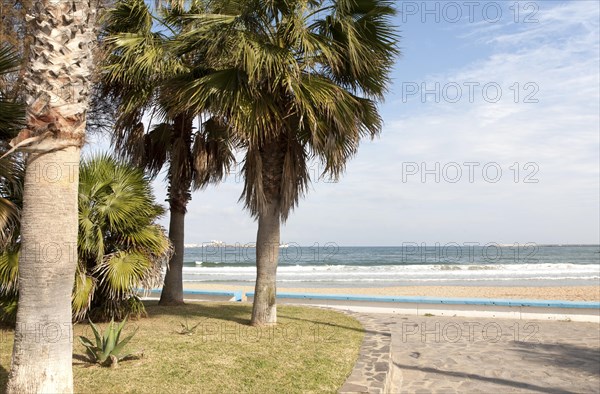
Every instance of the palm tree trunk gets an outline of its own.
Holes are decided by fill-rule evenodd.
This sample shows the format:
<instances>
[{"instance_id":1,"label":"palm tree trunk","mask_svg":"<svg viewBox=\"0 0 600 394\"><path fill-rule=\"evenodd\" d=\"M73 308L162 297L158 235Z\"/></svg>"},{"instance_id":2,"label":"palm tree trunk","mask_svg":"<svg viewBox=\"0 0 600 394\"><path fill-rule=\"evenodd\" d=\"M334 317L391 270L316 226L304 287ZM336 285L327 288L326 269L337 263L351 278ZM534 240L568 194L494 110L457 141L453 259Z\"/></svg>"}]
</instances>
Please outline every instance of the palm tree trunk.
<instances>
[{"instance_id":1,"label":"palm tree trunk","mask_svg":"<svg viewBox=\"0 0 600 394\"><path fill-rule=\"evenodd\" d=\"M281 213L280 208L281 190L283 178L283 169L287 145L287 136L283 133L275 139L265 142L259 150L262 164L262 185L266 202L258 210L258 225L256 247L256 255L257 273L251 322L253 326L270 325L275 325L277 321L276 304L276 275L279 253Z\"/></svg>"},{"instance_id":2,"label":"palm tree trunk","mask_svg":"<svg viewBox=\"0 0 600 394\"><path fill-rule=\"evenodd\" d=\"M176 204L171 204L170 211L169 237L173 246L174 252L169 262L169 266L166 273L159 303L159 305L174 305L183 304L183 280L182 275L184 252L184 236L185 216L186 212L185 207L183 210L176 206Z\"/></svg>"},{"instance_id":3,"label":"palm tree trunk","mask_svg":"<svg viewBox=\"0 0 600 394\"><path fill-rule=\"evenodd\" d=\"M189 150L192 142L193 122L193 117L182 114L174 119L174 131L171 143L171 159L169 171L169 194L170 214L169 237L174 249L174 253L169 262L159 303L161 305L174 305L183 304L183 281L182 274L184 254L184 237L185 217L188 203L191 198L190 190L192 181L192 172L190 168L192 159Z\"/></svg>"},{"instance_id":4,"label":"palm tree trunk","mask_svg":"<svg viewBox=\"0 0 600 394\"><path fill-rule=\"evenodd\" d=\"M71 147L57 152L30 156L26 171L22 217L22 239L19 266L19 299L11 371L7 389L7 393L68 393L73 391L72 366L72 323L71 300L77 257L78 211L77 207L79 148Z\"/></svg>"},{"instance_id":5,"label":"palm tree trunk","mask_svg":"<svg viewBox=\"0 0 600 394\"><path fill-rule=\"evenodd\" d=\"M280 234L280 215L277 203L269 203L263 213L259 212L256 251L257 276L256 281L251 323L252 326L271 325L276 324L277 320L276 307L276 274L279 254Z\"/></svg>"},{"instance_id":6,"label":"palm tree trunk","mask_svg":"<svg viewBox=\"0 0 600 394\"><path fill-rule=\"evenodd\" d=\"M84 141L92 63L92 51L97 7L87 0L77 1L40 0L28 10L28 33L32 38L29 60L24 79L27 105L27 126L13 142L29 140L36 153L30 153L26 170L21 225L21 252L19 264L19 297L12 362L7 389L8 393L73 393L72 364L72 325L71 298L77 261L78 215L78 181L80 148Z\"/></svg>"}]
</instances>

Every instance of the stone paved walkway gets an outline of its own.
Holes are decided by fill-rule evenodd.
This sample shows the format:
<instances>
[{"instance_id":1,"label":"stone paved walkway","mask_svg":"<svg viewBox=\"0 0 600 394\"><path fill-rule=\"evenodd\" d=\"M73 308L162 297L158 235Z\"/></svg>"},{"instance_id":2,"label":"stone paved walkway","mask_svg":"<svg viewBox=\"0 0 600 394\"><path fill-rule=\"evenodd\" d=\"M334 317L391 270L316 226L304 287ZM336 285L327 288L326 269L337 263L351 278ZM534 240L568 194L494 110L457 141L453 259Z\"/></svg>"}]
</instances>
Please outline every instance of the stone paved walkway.
<instances>
[{"instance_id":1,"label":"stone paved walkway","mask_svg":"<svg viewBox=\"0 0 600 394\"><path fill-rule=\"evenodd\" d=\"M392 319L385 319L385 315L346 312L360 321L365 330L365 334L358 358L353 371L339 391L339 394L361 393L380 394L384 394L389 391L392 384L393 377L392 372L393 367L391 345L391 337L390 326L396 322Z\"/></svg>"},{"instance_id":2,"label":"stone paved walkway","mask_svg":"<svg viewBox=\"0 0 600 394\"><path fill-rule=\"evenodd\" d=\"M382 339L386 331L391 333L391 347L390 384L386 385L385 392L394 393L600 393L600 325L593 323L550 321L537 321L452 317L425 317L377 314L362 315L361 321L365 321L373 327L378 327ZM374 348L375 358L381 358L381 346L380 343ZM363 360L367 359L368 347L362 346L361 355ZM353 372L356 381L359 374L356 368ZM361 392L379 392L368 389Z\"/></svg>"}]
</instances>

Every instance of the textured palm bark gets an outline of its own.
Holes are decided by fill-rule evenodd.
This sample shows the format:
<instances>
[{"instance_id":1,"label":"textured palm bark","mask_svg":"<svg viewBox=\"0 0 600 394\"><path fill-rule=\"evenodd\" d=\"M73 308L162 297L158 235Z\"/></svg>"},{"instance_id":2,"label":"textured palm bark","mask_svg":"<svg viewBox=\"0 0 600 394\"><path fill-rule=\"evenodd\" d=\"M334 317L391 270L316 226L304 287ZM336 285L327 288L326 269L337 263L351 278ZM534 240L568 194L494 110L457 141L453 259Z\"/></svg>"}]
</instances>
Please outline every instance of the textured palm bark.
<instances>
[{"instance_id":1,"label":"textured palm bark","mask_svg":"<svg viewBox=\"0 0 600 394\"><path fill-rule=\"evenodd\" d=\"M281 188L283 173L287 140L285 135L281 135L277 140L267 142L260 150L261 160L263 165L262 172L262 180L266 201L266 205L259 209L256 248L256 254L257 274L251 322L253 326L272 325L277 323L276 302L276 275L279 255L280 233L281 214L279 202L281 197Z\"/></svg>"},{"instance_id":2,"label":"textured palm bark","mask_svg":"<svg viewBox=\"0 0 600 394\"><path fill-rule=\"evenodd\" d=\"M183 280L182 275L184 251L184 236L185 212L171 206L170 213L169 235L173 248L174 252L169 262L169 266L166 273L159 303L159 305L176 305L183 304Z\"/></svg>"},{"instance_id":3,"label":"textured palm bark","mask_svg":"<svg viewBox=\"0 0 600 394\"><path fill-rule=\"evenodd\" d=\"M72 147L65 150L39 155L31 155L26 171L22 219L22 239L19 266L19 299L11 371L7 388L7 393L69 393L73 391L72 370L72 325L71 298L77 258L78 217L77 213L79 148Z\"/></svg>"},{"instance_id":4,"label":"textured palm bark","mask_svg":"<svg viewBox=\"0 0 600 394\"><path fill-rule=\"evenodd\" d=\"M280 215L277 203L271 203L264 211L259 214L257 235L256 254L257 274L251 322L252 326L273 325L277 323L276 300L276 276L279 254L280 232Z\"/></svg>"},{"instance_id":5,"label":"textured palm bark","mask_svg":"<svg viewBox=\"0 0 600 394\"><path fill-rule=\"evenodd\" d=\"M80 147L84 140L92 61L92 49L97 5L88 1L40 0L28 10L28 34L33 38L24 79L27 106L27 127L13 140L13 147L29 141L23 148L30 153L27 162L21 224L22 238L19 265L19 299L12 362L7 389L8 393L73 393L72 364L72 329L71 296L77 259L78 210L77 206Z\"/></svg>"},{"instance_id":6,"label":"textured palm bark","mask_svg":"<svg viewBox=\"0 0 600 394\"><path fill-rule=\"evenodd\" d=\"M170 213L169 236L174 252L169 262L159 303L161 305L176 305L183 304L183 281L182 274L184 259L184 240L185 217L188 203L191 198L190 190L192 181L191 158L190 148L192 141L193 124L192 117L182 116L175 117L174 124L174 132L172 138L171 159L169 171L169 195Z\"/></svg>"}]
</instances>

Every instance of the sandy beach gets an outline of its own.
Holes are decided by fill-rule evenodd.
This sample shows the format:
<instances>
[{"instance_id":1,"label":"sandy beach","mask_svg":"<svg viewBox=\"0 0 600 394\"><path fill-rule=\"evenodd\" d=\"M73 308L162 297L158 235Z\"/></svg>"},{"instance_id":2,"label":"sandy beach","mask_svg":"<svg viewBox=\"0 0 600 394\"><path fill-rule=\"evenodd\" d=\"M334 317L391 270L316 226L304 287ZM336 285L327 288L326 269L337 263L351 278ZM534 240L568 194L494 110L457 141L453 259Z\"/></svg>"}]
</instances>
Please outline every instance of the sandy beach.
<instances>
[{"instance_id":1,"label":"sandy beach","mask_svg":"<svg viewBox=\"0 0 600 394\"><path fill-rule=\"evenodd\" d=\"M499 299L503 298L514 299L533 299L579 301L600 301L600 284L596 286L550 287L485 287L463 286L409 286L403 287L357 288L301 288L284 287L277 288L279 292L338 294L370 295L385 296L418 296L441 297L472 298L488 298ZM204 284L184 283L184 288L188 290L215 290L230 291L239 290L249 292L254 290L254 286L239 286L220 284Z\"/></svg>"}]
</instances>

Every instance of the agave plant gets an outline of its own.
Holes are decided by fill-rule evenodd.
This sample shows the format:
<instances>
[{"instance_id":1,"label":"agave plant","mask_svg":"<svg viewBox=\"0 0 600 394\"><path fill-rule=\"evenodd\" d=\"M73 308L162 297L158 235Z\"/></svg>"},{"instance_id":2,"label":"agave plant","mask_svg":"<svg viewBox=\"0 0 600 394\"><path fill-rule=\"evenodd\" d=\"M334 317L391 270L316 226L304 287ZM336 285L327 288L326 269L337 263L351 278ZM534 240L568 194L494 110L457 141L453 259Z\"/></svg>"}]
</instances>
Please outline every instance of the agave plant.
<instances>
[{"instance_id":1,"label":"agave plant","mask_svg":"<svg viewBox=\"0 0 600 394\"><path fill-rule=\"evenodd\" d=\"M180 322L181 329L176 332L182 335L192 335L196 332L195 331L199 325L203 323L201 322L196 323L198 324L192 325L191 325L186 316L185 322Z\"/></svg>"},{"instance_id":2,"label":"agave plant","mask_svg":"<svg viewBox=\"0 0 600 394\"><path fill-rule=\"evenodd\" d=\"M126 323L127 317L121 323L117 324L112 319L103 336L97 326L90 320L89 321L91 327L95 338L95 344L89 339L83 336L77 337L81 343L86 349L86 353L91 362L100 364L104 366L110 366L114 368L118 367L118 362L128 357L134 356L131 354L122 354L124 348L137 332L137 329L122 340L120 338L123 329Z\"/></svg>"},{"instance_id":3,"label":"agave plant","mask_svg":"<svg viewBox=\"0 0 600 394\"><path fill-rule=\"evenodd\" d=\"M170 243L163 229L154 222L165 210L154 201L149 179L139 170L106 155L101 155L83 161L80 168L79 209L78 263L72 296L73 318L78 321L90 317L96 320L122 319L127 315L139 316L145 313L144 307L137 295L137 288L149 288L159 285L161 277L161 265L167 262L171 254ZM20 246L19 239L13 236L13 242L0 250L0 319L10 322L14 320L14 314L17 298L18 258ZM18 222L12 232L18 234Z\"/></svg>"}]
</instances>

